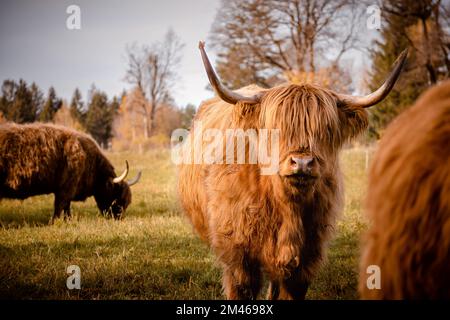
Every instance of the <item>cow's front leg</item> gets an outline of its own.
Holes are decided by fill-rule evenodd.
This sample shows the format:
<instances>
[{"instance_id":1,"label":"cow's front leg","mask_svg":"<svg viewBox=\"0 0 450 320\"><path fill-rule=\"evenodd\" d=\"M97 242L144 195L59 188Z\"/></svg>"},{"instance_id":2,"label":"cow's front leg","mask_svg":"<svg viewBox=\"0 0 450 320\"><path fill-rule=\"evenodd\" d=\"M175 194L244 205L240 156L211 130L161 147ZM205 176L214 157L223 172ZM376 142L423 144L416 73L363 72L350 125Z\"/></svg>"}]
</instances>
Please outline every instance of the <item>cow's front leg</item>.
<instances>
[{"instance_id":1,"label":"cow's front leg","mask_svg":"<svg viewBox=\"0 0 450 320\"><path fill-rule=\"evenodd\" d=\"M223 286L225 295L227 299L232 300L252 300L256 299L261 287L261 273L259 265L240 265L232 267L226 266L225 265L223 275Z\"/></svg>"},{"instance_id":2,"label":"cow's front leg","mask_svg":"<svg viewBox=\"0 0 450 320\"><path fill-rule=\"evenodd\" d=\"M70 220L71 216L70 203L70 201L67 201L65 205L63 210L64 212L64 220Z\"/></svg>"},{"instance_id":3,"label":"cow's front leg","mask_svg":"<svg viewBox=\"0 0 450 320\"><path fill-rule=\"evenodd\" d=\"M270 280L266 299L269 300L277 300L279 296L280 290L280 285L279 281Z\"/></svg>"},{"instance_id":4,"label":"cow's front leg","mask_svg":"<svg viewBox=\"0 0 450 320\"><path fill-rule=\"evenodd\" d=\"M49 224L53 224L54 223L56 219L60 218L61 214L62 211L66 211L66 210L69 206L69 211L70 209L70 201L65 200L64 198L58 195L55 195L54 206L54 212L53 216L50 221Z\"/></svg>"},{"instance_id":5,"label":"cow's front leg","mask_svg":"<svg viewBox=\"0 0 450 320\"><path fill-rule=\"evenodd\" d=\"M285 219L280 226L276 250L276 265L283 277L288 277L294 269L295 270L300 264L300 251L302 246L303 240L302 236L303 230L300 219L301 218L292 216Z\"/></svg>"},{"instance_id":6,"label":"cow's front leg","mask_svg":"<svg viewBox=\"0 0 450 320\"><path fill-rule=\"evenodd\" d=\"M63 212L63 205L61 200L59 196L57 195L55 195L54 204L54 212L52 218L51 218L49 223L50 225L54 224L55 220L59 218L61 215L62 210Z\"/></svg>"},{"instance_id":7,"label":"cow's front leg","mask_svg":"<svg viewBox=\"0 0 450 320\"><path fill-rule=\"evenodd\" d=\"M302 275L300 270L296 270L290 277L281 281L280 289L278 297L275 299L286 300L304 300L309 286L309 281L305 279Z\"/></svg>"},{"instance_id":8,"label":"cow's front leg","mask_svg":"<svg viewBox=\"0 0 450 320\"><path fill-rule=\"evenodd\" d=\"M277 266L285 277L288 277L292 271L300 265L300 250L298 246L288 241L284 243L282 242L278 244L277 256L276 263Z\"/></svg>"},{"instance_id":9,"label":"cow's front leg","mask_svg":"<svg viewBox=\"0 0 450 320\"><path fill-rule=\"evenodd\" d=\"M259 261L250 257L240 245L235 246L226 242L220 242L227 245L226 245L216 249L219 254L223 269L223 288L227 299L232 300L251 300L256 299L261 287L261 281L262 275Z\"/></svg>"}]
</instances>

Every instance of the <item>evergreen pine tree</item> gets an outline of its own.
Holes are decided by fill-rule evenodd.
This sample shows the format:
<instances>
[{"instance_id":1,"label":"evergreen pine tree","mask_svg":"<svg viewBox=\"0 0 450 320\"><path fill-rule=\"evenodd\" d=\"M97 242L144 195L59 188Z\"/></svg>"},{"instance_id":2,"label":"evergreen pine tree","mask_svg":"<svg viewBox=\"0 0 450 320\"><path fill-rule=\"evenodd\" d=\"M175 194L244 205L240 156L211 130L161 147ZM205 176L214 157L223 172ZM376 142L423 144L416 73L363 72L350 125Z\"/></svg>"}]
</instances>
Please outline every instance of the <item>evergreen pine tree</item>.
<instances>
[{"instance_id":1,"label":"evergreen pine tree","mask_svg":"<svg viewBox=\"0 0 450 320\"><path fill-rule=\"evenodd\" d=\"M380 36L380 40L375 41L375 49L371 52L372 64L369 85L371 91L376 90L391 70L395 60L405 48L409 48L409 54L408 61L397 84L385 100L376 106L370 109L370 122L369 135L376 138L380 136L383 130L399 113L412 104L427 87L433 84L429 76L427 68L423 62L424 51L424 37L419 17L425 17L430 25L436 25L436 16L426 11L433 6L433 1L399 0L384 0L382 9L384 24ZM433 61L437 70L440 65L445 69L445 57L439 57ZM435 46L436 52L441 52L441 46L437 40L428 44ZM444 30L440 30L443 35Z\"/></svg>"},{"instance_id":2,"label":"evergreen pine tree","mask_svg":"<svg viewBox=\"0 0 450 320\"><path fill-rule=\"evenodd\" d=\"M31 121L35 121L37 120L37 116L39 112L43 107L44 101L43 94L39 87L33 82L30 88L31 102L30 111L29 109L30 117Z\"/></svg>"},{"instance_id":3,"label":"evergreen pine tree","mask_svg":"<svg viewBox=\"0 0 450 320\"><path fill-rule=\"evenodd\" d=\"M70 112L71 116L84 126L86 116L83 109L84 106L82 101L82 97L81 93L78 88L76 88L72 97L71 103L70 106Z\"/></svg>"},{"instance_id":4,"label":"evergreen pine tree","mask_svg":"<svg viewBox=\"0 0 450 320\"><path fill-rule=\"evenodd\" d=\"M0 107L0 112L2 113L3 117L7 119L7 120L11 120L10 117L11 112L12 114L12 106L15 98L17 87L17 85L14 80L4 80L1 88Z\"/></svg>"},{"instance_id":5,"label":"evergreen pine tree","mask_svg":"<svg viewBox=\"0 0 450 320\"><path fill-rule=\"evenodd\" d=\"M33 101L31 92L28 88L27 84L24 80L20 79L17 85L15 90L14 99L12 103L9 107L10 108L7 112L7 117L8 119L17 123L23 123L32 122L35 120L36 112L33 107Z\"/></svg>"},{"instance_id":6,"label":"evergreen pine tree","mask_svg":"<svg viewBox=\"0 0 450 320\"><path fill-rule=\"evenodd\" d=\"M108 103L108 99L106 94L102 92L95 90L91 90L91 98L86 116L85 127L88 133L104 148L108 147L108 143L112 136L112 125L114 114L112 104Z\"/></svg>"},{"instance_id":7,"label":"evergreen pine tree","mask_svg":"<svg viewBox=\"0 0 450 320\"><path fill-rule=\"evenodd\" d=\"M54 87L50 87L47 99L39 116L39 120L43 122L48 122L52 121L55 114L59 109L62 105L62 100L57 97Z\"/></svg>"}]
</instances>

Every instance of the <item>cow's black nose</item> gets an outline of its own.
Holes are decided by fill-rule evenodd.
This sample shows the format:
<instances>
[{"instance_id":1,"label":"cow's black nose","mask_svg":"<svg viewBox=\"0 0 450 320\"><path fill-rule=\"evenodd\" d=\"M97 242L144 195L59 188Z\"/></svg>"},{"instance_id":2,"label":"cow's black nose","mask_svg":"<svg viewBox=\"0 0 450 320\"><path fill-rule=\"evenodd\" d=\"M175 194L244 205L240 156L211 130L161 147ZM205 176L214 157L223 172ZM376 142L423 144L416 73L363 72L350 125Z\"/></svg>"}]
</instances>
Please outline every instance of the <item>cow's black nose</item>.
<instances>
[{"instance_id":1,"label":"cow's black nose","mask_svg":"<svg viewBox=\"0 0 450 320\"><path fill-rule=\"evenodd\" d=\"M313 161L314 161L313 157L305 156L307 157L291 157L291 166L292 170L296 173L301 173L310 174L312 170Z\"/></svg>"}]
</instances>

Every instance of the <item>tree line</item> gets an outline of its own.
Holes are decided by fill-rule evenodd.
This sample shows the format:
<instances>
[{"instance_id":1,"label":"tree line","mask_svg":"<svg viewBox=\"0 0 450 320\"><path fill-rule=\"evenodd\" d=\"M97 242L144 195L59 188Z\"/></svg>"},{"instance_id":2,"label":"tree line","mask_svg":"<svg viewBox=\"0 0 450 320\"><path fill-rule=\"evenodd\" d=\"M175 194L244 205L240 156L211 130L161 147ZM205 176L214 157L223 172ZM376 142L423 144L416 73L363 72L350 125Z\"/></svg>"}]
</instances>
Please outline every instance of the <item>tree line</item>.
<instances>
[{"instance_id":1,"label":"tree line","mask_svg":"<svg viewBox=\"0 0 450 320\"><path fill-rule=\"evenodd\" d=\"M370 54L373 65L372 71L368 75L368 86L372 91L380 83L400 52L405 48L409 47L409 55L408 62L398 84L390 94L389 99L386 99L371 111L371 123L370 132L371 136L378 138L386 126L401 112L411 105L428 87L446 79L450 78L450 2L445 0L388 0L380 2L380 6L384 25L381 30L380 39L376 40Z\"/></svg>"},{"instance_id":2,"label":"tree line","mask_svg":"<svg viewBox=\"0 0 450 320\"><path fill-rule=\"evenodd\" d=\"M363 50L369 58L359 91L363 95L379 87L390 70L394 61L403 49L409 48L409 58L403 74L388 99L369 110L371 120L367 139L379 138L388 123L415 100L429 86L448 78L450 74L450 2L439 0L380 0L376 1L338 0L228 0L222 2L211 29L209 42L218 55L216 67L223 82L233 89L254 83L264 87L269 87L288 81L295 83L312 82L338 91L351 93L357 91L354 74L346 54L353 50ZM6 120L22 123L37 121L61 123L88 132L104 147L111 145L121 150L135 146L144 149L157 145L168 145L171 130L181 127L188 128L196 108L191 105L181 108L174 103L173 94L177 90L178 70L184 45L173 30L169 29L163 40L146 45L136 43L127 46L124 80L133 86L129 91L111 99L104 93L93 86L84 101L78 88L73 94L71 101L67 105L51 87L45 96L35 83L29 85L24 81L4 80L1 90L0 112ZM375 4L380 8L381 28L369 49L362 44L368 30L366 24L368 6Z\"/></svg>"},{"instance_id":3,"label":"tree line","mask_svg":"<svg viewBox=\"0 0 450 320\"><path fill-rule=\"evenodd\" d=\"M0 102L0 122L9 121L21 124L34 122L55 123L89 133L103 148L107 148L112 144L118 145L120 149L130 149L135 144L141 144L136 147L150 148L156 146L168 146L171 133L176 128L188 128L196 109L192 104L180 109L170 102L159 105L158 109L154 114L155 118L152 125L152 136L147 136L146 118L142 116L141 110L142 98L137 90L133 90L129 93L123 92L120 97L114 96L110 99L106 93L92 85L84 101L80 90L76 88L69 102L59 97L53 87L49 88L47 95L34 83L29 84L24 80L15 81L9 79L4 81L1 87Z\"/></svg>"},{"instance_id":4,"label":"tree line","mask_svg":"<svg viewBox=\"0 0 450 320\"><path fill-rule=\"evenodd\" d=\"M136 148L142 150L150 148L169 145L172 131L178 128L188 128L197 108L192 105L181 107L176 106L172 95L176 80L178 76L177 69L181 59L181 51L184 45L172 29L169 29L162 41L146 45L131 44L126 49L128 60L124 80L133 86L128 92L124 92L119 96L114 96L110 99L107 94L92 85L85 101L78 87L74 92L69 103L58 97L54 88L50 87L46 96L34 82L30 85L21 79L17 82L9 79L4 81L1 89L0 104L0 120L12 121L17 123L44 122L51 122L74 128L88 133L104 148L112 147L116 149L125 150Z\"/></svg>"},{"instance_id":5,"label":"tree line","mask_svg":"<svg viewBox=\"0 0 450 320\"><path fill-rule=\"evenodd\" d=\"M5 80L1 86L0 107L1 117L5 120L17 123L46 122L62 123L87 132L103 147L107 147L108 143L112 136L112 126L114 115L117 111L119 106L119 100L116 96L109 100L106 94L92 86L89 92L87 101L83 102L79 89L75 89L72 99L69 105L58 96L54 88L50 87L46 96L38 86L34 82L30 85L24 80L20 79L18 82L11 80Z\"/></svg>"},{"instance_id":6,"label":"tree line","mask_svg":"<svg viewBox=\"0 0 450 320\"><path fill-rule=\"evenodd\" d=\"M356 91L356 83L351 79L355 76L350 73L351 67L344 57L351 50L362 50L367 57L365 81L360 85L367 93L379 87L390 70L396 58L405 48L409 48L409 59L400 80L388 98L369 110L371 119L368 138L378 138L388 123L414 101L427 87L450 77L450 1L442 0L380 0L376 1L336 0L332 1L324 0L228 0L222 2L211 30L210 40L218 55L217 70L225 84L234 89L252 83L265 87L269 87L287 81L296 83L313 82L335 90L349 92ZM367 7L376 5L380 10L381 27L376 38L369 49L362 44L369 31L366 22L368 18Z\"/></svg>"}]
</instances>

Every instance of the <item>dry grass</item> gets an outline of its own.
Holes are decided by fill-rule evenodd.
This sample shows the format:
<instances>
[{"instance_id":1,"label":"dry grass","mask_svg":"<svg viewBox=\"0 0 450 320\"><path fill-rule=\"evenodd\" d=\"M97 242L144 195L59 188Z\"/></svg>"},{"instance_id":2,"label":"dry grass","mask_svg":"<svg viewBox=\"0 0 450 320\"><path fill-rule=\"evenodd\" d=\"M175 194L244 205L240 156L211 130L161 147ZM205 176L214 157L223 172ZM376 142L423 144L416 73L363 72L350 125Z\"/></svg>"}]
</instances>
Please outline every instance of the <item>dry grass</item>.
<instances>
[{"instance_id":1,"label":"dry grass","mask_svg":"<svg viewBox=\"0 0 450 320\"><path fill-rule=\"evenodd\" d=\"M175 184L176 180L175 167L170 163L170 151L158 151L142 155L118 153L108 155L119 172L123 169L125 158L129 161L132 169L130 177L138 170L143 170L142 182L133 187L133 201L123 222L100 217L93 199L71 205L74 217L70 222L59 221L53 226L46 225L52 213L53 196L43 196L31 198L24 201L2 200L0 206L0 298L43 299L222 299L220 272L208 247L199 240L181 213L176 200ZM309 299L356 299L359 234L365 225L361 217L361 200L364 193L366 181L365 150L346 150L342 156L346 187L346 200L345 211L337 227L337 235L331 245L328 262L324 266L308 294ZM66 285L66 268L70 265L78 265L81 269L81 290L67 290Z\"/></svg>"}]
</instances>

